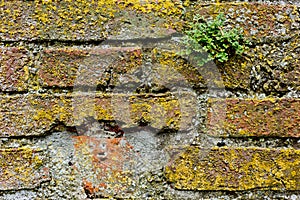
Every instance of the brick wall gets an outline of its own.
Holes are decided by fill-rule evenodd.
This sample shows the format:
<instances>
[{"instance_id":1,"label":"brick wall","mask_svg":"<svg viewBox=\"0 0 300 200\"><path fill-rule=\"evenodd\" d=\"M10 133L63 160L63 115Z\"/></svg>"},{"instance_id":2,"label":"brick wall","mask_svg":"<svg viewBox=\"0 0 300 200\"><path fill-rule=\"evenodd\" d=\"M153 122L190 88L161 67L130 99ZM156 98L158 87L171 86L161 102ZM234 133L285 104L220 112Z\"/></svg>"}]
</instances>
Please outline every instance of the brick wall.
<instances>
[{"instance_id":1,"label":"brick wall","mask_svg":"<svg viewBox=\"0 0 300 200\"><path fill-rule=\"evenodd\" d=\"M61 1L42 0L38 1L2 1L0 5L0 119L0 199L6 200L25 199L232 199L300 199L300 92L300 65L299 56L300 6L298 2L286 1L205 1L155 0ZM180 42L183 28L196 13L210 19L220 12L224 13L229 27L243 27L245 36L252 42L250 48L241 56L233 56L225 64L211 63L199 68L195 64L195 58L183 57L180 51L185 48Z\"/></svg>"}]
</instances>

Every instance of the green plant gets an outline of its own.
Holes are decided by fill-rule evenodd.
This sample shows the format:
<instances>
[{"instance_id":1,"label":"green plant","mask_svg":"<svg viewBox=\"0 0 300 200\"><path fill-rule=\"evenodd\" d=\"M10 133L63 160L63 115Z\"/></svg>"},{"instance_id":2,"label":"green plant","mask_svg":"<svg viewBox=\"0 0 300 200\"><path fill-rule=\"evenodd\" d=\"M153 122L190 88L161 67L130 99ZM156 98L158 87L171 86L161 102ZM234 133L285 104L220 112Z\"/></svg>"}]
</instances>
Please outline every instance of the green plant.
<instances>
[{"instance_id":1,"label":"green plant","mask_svg":"<svg viewBox=\"0 0 300 200\"><path fill-rule=\"evenodd\" d=\"M194 16L193 21L189 25L185 32L186 36L184 39L184 43L187 47L186 54L201 53L201 59L197 61L199 65L203 65L208 62L214 60L214 61L223 62L228 61L229 57L235 54L239 55L243 53L246 48L247 42L242 33L242 29L225 29L224 22L225 24L225 18L223 14L219 14L214 20L207 21L202 17L198 15Z\"/></svg>"}]
</instances>

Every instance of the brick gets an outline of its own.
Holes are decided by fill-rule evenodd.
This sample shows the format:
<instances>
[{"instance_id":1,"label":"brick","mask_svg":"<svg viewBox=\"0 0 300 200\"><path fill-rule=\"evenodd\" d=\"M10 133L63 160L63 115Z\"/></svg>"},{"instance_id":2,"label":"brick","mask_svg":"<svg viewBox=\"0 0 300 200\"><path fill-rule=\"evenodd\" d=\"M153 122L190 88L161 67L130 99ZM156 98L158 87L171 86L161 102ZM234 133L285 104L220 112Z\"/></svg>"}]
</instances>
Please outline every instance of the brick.
<instances>
[{"instance_id":1,"label":"brick","mask_svg":"<svg viewBox=\"0 0 300 200\"><path fill-rule=\"evenodd\" d=\"M28 71L28 67L30 59L29 60L28 52L25 48L19 47L11 47L3 48L4 47L0 48L0 90L3 91L23 91L27 89L28 85L27 81L29 77Z\"/></svg>"},{"instance_id":2,"label":"brick","mask_svg":"<svg viewBox=\"0 0 300 200\"><path fill-rule=\"evenodd\" d=\"M101 94L85 94L79 93L54 95L44 94L39 95L33 94L24 95L2 96L0 112L1 120L0 126L1 130L1 137L39 135L41 135L55 127L59 121L68 126L78 126L84 123L84 119L91 117L97 120L116 120L124 123L123 128L127 128L139 126L142 122L157 129L168 128L179 130L187 130L191 126L193 117L195 117L196 98L193 93L185 92L179 94L175 94L151 95Z\"/></svg>"},{"instance_id":3,"label":"brick","mask_svg":"<svg viewBox=\"0 0 300 200\"><path fill-rule=\"evenodd\" d=\"M46 181L50 181L49 169L45 167L45 161L46 157L44 152L40 150L33 149L27 148L13 148L11 149L0 149L0 191L7 190L13 190L30 189L37 188L41 183Z\"/></svg>"},{"instance_id":4,"label":"brick","mask_svg":"<svg viewBox=\"0 0 300 200\"><path fill-rule=\"evenodd\" d=\"M175 153L172 161L165 169L165 174L167 179L176 189L187 190L220 190L237 191L254 189L261 190L300 190L300 151L293 149L284 149L252 148L234 148L226 147L209 149L198 147L187 147L177 150L179 153Z\"/></svg>"},{"instance_id":5,"label":"brick","mask_svg":"<svg viewBox=\"0 0 300 200\"><path fill-rule=\"evenodd\" d=\"M45 87L63 87L84 86L95 87L99 86L106 87L110 85L114 85L120 76L120 73L125 73L129 71L133 68L137 68L141 63L140 49L136 47L117 47L103 48L99 47L99 48L80 49L76 48L52 49L47 49L42 52L40 56L40 60L37 66L38 72L38 81L40 86Z\"/></svg>"},{"instance_id":6,"label":"brick","mask_svg":"<svg viewBox=\"0 0 300 200\"><path fill-rule=\"evenodd\" d=\"M124 197L129 196L133 192L136 181L132 171L133 167L132 158L134 152L128 142L120 138L109 139L85 136L77 136L73 137L75 150L75 167L76 171L80 176L86 193L92 196L108 196L115 195Z\"/></svg>"},{"instance_id":7,"label":"brick","mask_svg":"<svg viewBox=\"0 0 300 200\"><path fill-rule=\"evenodd\" d=\"M2 21L0 28L0 36L1 40L15 41L18 40L61 40L100 41L105 39L109 36L118 35L124 35L133 38L138 38L141 36L149 37L151 34L156 36L160 34L164 36L169 34L164 27L178 21L183 12L183 7L179 1L168 1L168 4L164 1L151 1L144 3L137 1L122 2L113 0L109 1L69 1L65 0L60 2L52 1L16 1L2 2L0 5L0 17ZM143 27L137 31L136 23L138 23L138 17L135 15L148 15L146 22L158 24L161 17L166 19L159 23L163 30L158 29L154 26L146 26L148 33L141 35ZM126 34L121 31L132 29L132 34ZM136 21L137 22L129 26L128 22ZM157 35L155 31L161 31ZM162 7L166 8L161 11Z\"/></svg>"},{"instance_id":8,"label":"brick","mask_svg":"<svg viewBox=\"0 0 300 200\"><path fill-rule=\"evenodd\" d=\"M255 99L228 99L224 100L220 99L210 99L209 102L207 125L207 130L208 134L222 136L231 136L238 137L257 136L280 137L300 137L300 129L299 125L300 121L299 113L300 103L299 99L280 99L268 98L263 100Z\"/></svg>"},{"instance_id":9,"label":"brick","mask_svg":"<svg viewBox=\"0 0 300 200\"><path fill-rule=\"evenodd\" d=\"M61 97L57 97L48 95L39 95L29 94L25 95L0 96L1 104L0 112L1 114L1 122L0 126L2 130L1 133L1 137L17 136L21 136L40 135L51 129L56 123L55 121L61 120L61 121L65 120L70 119L70 110L68 113L65 109L70 109L70 105L71 99Z\"/></svg>"}]
</instances>

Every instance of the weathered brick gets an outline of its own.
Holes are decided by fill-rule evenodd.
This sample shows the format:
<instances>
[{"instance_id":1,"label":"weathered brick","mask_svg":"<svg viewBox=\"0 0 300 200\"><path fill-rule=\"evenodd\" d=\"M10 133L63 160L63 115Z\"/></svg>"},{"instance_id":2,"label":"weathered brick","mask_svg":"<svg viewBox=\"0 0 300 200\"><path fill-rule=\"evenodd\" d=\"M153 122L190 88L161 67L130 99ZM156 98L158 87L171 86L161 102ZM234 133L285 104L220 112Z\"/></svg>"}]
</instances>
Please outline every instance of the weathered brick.
<instances>
[{"instance_id":1,"label":"weathered brick","mask_svg":"<svg viewBox=\"0 0 300 200\"><path fill-rule=\"evenodd\" d=\"M100 86L107 87L114 84L118 79L121 73L125 73L129 71L134 67L137 68L141 63L140 49L135 47L119 47L103 48L99 47L99 48L80 49L76 48L52 49L44 50L41 54L39 62L37 67L38 71L38 81L40 86L45 87L63 87L84 86L95 87Z\"/></svg>"},{"instance_id":2,"label":"weathered brick","mask_svg":"<svg viewBox=\"0 0 300 200\"><path fill-rule=\"evenodd\" d=\"M169 182L177 189L192 190L224 190L235 191L255 189L262 190L300 190L300 151L293 149L280 149L254 148L234 148L226 147L209 149L197 147L187 147L178 150L180 153L174 155L172 162L165 168L165 174Z\"/></svg>"},{"instance_id":3,"label":"weathered brick","mask_svg":"<svg viewBox=\"0 0 300 200\"><path fill-rule=\"evenodd\" d=\"M166 30L165 26L170 25L178 21L183 12L183 8L180 1L151 1L143 3L138 1L118 1L114 0L104 1L69 1L65 0L60 2L54 1L9 1L0 3L0 17L2 22L0 28L0 36L1 40L7 40L11 41L20 40L39 40L43 39L66 40L86 40L90 41L93 40L100 41L105 39L109 36L120 35L131 38L137 38L141 36L148 37L151 35L157 36L161 34L164 36L169 34ZM137 15L148 16L145 21L149 26L141 28L136 26L139 21ZM161 30L155 26L150 26L151 22L156 24L160 24ZM129 35L126 30L132 30ZM165 20L159 20L162 16ZM134 24L125 23L129 21Z\"/></svg>"},{"instance_id":4,"label":"weathered brick","mask_svg":"<svg viewBox=\"0 0 300 200\"><path fill-rule=\"evenodd\" d=\"M145 123L157 129L168 128L185 130L190 128L193 118L196 114L196 98L193 93L185 92L179 94L148 95L104 94L84 94L80 93L51 95L47 94L41 95L30 94L26 95L1 96L1 106L0 110L1 116L1 121L0 125L2 137L32 135L41 135L55 127L58 122L63 123L68 126L78 126L84 123L84 119L91 117L97 120L115 120L126 123L122 128L135 127Z\"/></svg>"},{"instance_id":5,"label":"weathered brick","mask_svg":"<svg viewBox=\"0 0 300 200\"><path fill-rule=\"evenodd\" d=\"M75 48L52 48L44 50L39 56L39 59L35 61L35 67L38 71L36 77L28 71L29 64L28 51L24 49L14 48L9 48L3 49L3 53L1 67L2 72L0 78L2 85L0 86L3 91L24 91L29 87L36 88L36 86L45 87L57 87L66 88L83 86L94 87L113 88L114 91L122 92L126 90L133 92L137 91L143 84L143 75L147 61L145 59L151 59L153 66L149 75L153 86L150 90L154 92L164 89L176 90L176 87L201 88L207 87L211 88L216 87L222 88L226 87L231 89L240 88L247 90L260 90L266 92L280 92L292 89L299 90L300 84L299 73L300 67L297 53L293 53L293 49L297 41L296 39L290 47L284 47L281 45L268 47L268 58L263 56L265 52L260 45L252 51L250 55L251 59L232 57L230 61L221 66L217 66L213 64L206 65L200 68L187 62L175 52L168 52L162 47L143 51L138 47L133 47L87 48L83 49ZM280 49L285 49L282 55L279 53ZM285 63L285 67L280 67L281 63ZM257 66L253 73L253 65ZM273 55L269 51L274 50ZM258 76L251 76L256 73ZM267 63L273 63L271 66ZM271 71L266 74L267 70Z\"/></svg>"},{"instance_id":6,"label":"weathered brick","mask_svg":"<svg viewBox=\"0 0 300 200\"><path fill-rule=\"evenodd\" d=\"M3 91L22 91L26 90L28 86L27 79L29 78L28 69L29 59L28 52L25 48L19 47L11 47L3 48L4 47L0 48L0 90Z\"/></svg>"},{"instance_id":7,"label":"weathered brick","mask_svg":"<svg viewBox=\"0 0 300 200\"><path fill-rule=\"evenodd\" d=\"M299 72L300 69L299 54L295 49L300 40L296 38L287 43L269 44L259 45L254 48L248 49L243 56L232 56L227 63L209 63L201 67L197 67L193 62L195 58L190 58L189 62L181 56L179 50L176 50L176 43L173 41L166 41L163 43L151 43L150 47L108 47L102 46L95 48L52 48L44 50L41 54L36 67L38 70L37 76L38 84L31 80L31 84L39 85L42 87L62 87L85 86L103 88L113 88L114 91L126 90L135 91L144 84L143 77L147 71L152 71L148 75L151 80L152 87L150 91L159 91L165 89L169 89L173 90L177 87L200 88L225 88L258 91L266 93L280 93L287 92L291 90L299 90L300 85ZM151 60L153 67L147 70L147 64Z\"/></svg>"},{"instance_id":8,"label":"weathered brick","mask_svg":"<svg viewBox=\"0 0 300 200\"><path fill-rule=\"evenodd\" d=\"M0 96L1 104L0 112L1 114L1 122L0 126L2 130L1 135L2 137L17 136L35 135L44 134L48 130L59 120L63 121L64 120L70 119L70 110L69 112L71 99L67 97L64 98L59 96L41 95L36 95L30 94L26 95Z\"/></svg>"},{"instance_id":9,"label":"weathered brick","mask_svg":"<svg viewBox=\"0 0 300 200\"><path fill-rule=\"evenodd\" d=\"M208 134L223 136L234 136L238 137L255 136L285 137L300 137L300 129L299 125L300 121L299 113L300 103L299 99L279 99L270 98L266 99L228 99L224 100L220 99L210 99L209 102L207 125Z\"/></svg>"},{"instance_id":10,"label":"weathered brick","mask_svg":"<svg viewBox=\"0 0 300 200\"><path fill-rule=\"evenodd\" d=\"M45 167L46 157L44 152L40 150L33 149L27 148L13 148L11 149L0 149L0 190L9 190L32 189L38 187L41 183L50 180L49 170Z\"/></svg>"}]
</instances>

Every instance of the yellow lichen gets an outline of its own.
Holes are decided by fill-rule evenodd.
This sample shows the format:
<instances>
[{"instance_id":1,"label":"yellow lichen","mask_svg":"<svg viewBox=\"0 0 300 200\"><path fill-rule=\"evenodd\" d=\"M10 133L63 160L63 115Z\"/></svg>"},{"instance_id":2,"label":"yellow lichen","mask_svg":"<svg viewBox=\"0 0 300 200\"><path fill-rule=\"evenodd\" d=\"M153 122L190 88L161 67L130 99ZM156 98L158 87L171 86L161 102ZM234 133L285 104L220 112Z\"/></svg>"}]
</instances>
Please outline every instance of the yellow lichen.
<instances>
[{"instance_id":1,"label":"yellow lichen","mask_svg":"<svg viewBox=\"0 0 300 200\"><path fill-rule=\"evenodd\" d=\"M198 147L187 147L173 163L166 167L165 171L168 180L174 183L176 188L180 189L199 190L245 190L257 188L271 190L279 190L283 189L290 190L299 190L299 185L296 184L300 177L299 171L300 167L300 150L284 149L280 150L276 149L254 148L229 148L227 147L207 149L202 149Z\"/></svg>"}]
</instances>

